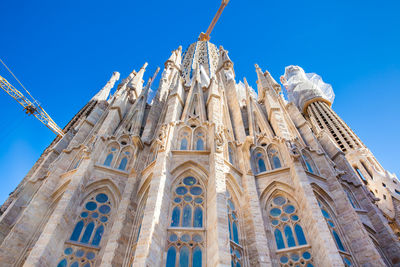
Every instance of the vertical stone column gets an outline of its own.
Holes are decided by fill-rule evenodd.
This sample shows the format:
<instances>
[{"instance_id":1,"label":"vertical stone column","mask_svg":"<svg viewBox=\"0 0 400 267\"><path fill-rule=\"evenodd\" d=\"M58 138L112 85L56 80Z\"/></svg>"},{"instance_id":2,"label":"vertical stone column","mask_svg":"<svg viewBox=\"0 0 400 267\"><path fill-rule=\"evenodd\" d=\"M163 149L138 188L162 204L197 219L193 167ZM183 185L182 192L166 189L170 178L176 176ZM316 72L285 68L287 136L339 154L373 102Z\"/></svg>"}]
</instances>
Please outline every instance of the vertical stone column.
<instances>
[{"instance_id":1,"label":"vertical stone column","mask_svg":"<svg viewBox=\"0 0 400 267\"><path fill-rule=\"evenodd\" d=\"M207 266L231 266L230 243L229 236L226 190L226 179L224 157L225 129L222 123L222 115L220 111L222 110L221 100L214 80L212 86L214 90L212 95L208 102L207 110L210 122L214 124L214 134L215 138L210 139L211 152L209 160L210 164L210 172L207 189L207 247Z\"/></svg>"},{"instance_id":2,"label":"vertical stone column","mask_svg":"<svg viewBox=\"0 0 400 267\"><path fill-rule=\"evenodd\" d=\"M316 266L332 267L343 266L344 265L335 243L329 230L316 199L306 173L305 172L302 165L298 160L294 160L290 172L295 190L295 197L299 204L299 209L302 211L300 215L302 219L302 225L304 228L305 232L310 233L308 236L310 240L309 241L312 247L314 261Z\"/></svg>"},{"instance_id":3,"label":"vertical stone column","mask_svg":"<svg viewBox=\"0 0 400 267\"><path fill-rule=\"evenodd\" d=\"M43 231L35 245L24 264L25 267L32 266L42 267L43 266L56 266L59 254L58 253L63 249L64 243L71 231L71 227L75 221L77 215L77 211L82 194L82 189L92 170L93 166L90 159L84 159L77 171L73 175L69 184L52 215L49 219Z\"/></svg>"},{"instance_id":4,"label":"vertical stone column","mask_svg":"<svg viewBox=\"0 0 400 267\"><path fill-rule=\"evenodd\" d=\"M171 157L172 137L175 136L175 127L173 121L177 121L182 111L182 103L177 95L168 99L167 115L165 120L165 124L160 129L161 135L166 137L161 140L159 140L161 144L153 170L152 179L150 183L149 194L144 211L144 215L141 230L137 244L133 266L138 267L161 266L164 253L168 223L169 214L170 196L169 192L170 188L171 180L168 167L172 165L170 164Z\"/></svg>"},{"instance_id":5,"label":"vertical stone column","mask_svg":"<svg viewBox=\"0 0 400 267\"><path fill-rule=\"evenodd\" d=\"M128 245L130 230L134 221L137 206L133 206L133 196L136 196L135 192L136 186L136 174L132 174L128 179L116 214L112 228L111 227L109 236L101 262L101 266L123 266L125 254L126 249Z\"/></svg>"},{"instance_id":6,"label":"vertical stone column","mask_svg":"<svg viewBox=\"0 0 400 267\"><path fill-rule=\"evenodd\" d=\"M248 256L251 266L271 266L272 264L270 257L268 244L267 239L265 232L261 209L258 194L256 187L255 178L253 174L250 172L243 175L243 183L245 194L246 202L246 209L245 213L249 216L244 217L245 224L248 229L247 234L251 236L247 236L246 244L248 247L250 252ZM250 157L248 160L250 161Z\"/></svg>"}]
</instances>

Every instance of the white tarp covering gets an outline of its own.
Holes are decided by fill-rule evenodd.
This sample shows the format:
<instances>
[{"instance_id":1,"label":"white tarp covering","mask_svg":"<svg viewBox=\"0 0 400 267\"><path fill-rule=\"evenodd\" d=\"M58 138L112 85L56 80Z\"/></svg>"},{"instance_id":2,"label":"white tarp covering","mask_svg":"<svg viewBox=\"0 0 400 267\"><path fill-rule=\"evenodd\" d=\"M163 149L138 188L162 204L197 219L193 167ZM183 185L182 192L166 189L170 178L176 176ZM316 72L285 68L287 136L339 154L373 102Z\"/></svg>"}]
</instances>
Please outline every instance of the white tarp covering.
<instances>
[{"instance_id":1,"label":"white tarp covering","mask_svg":"<svg viewBox=\"0 0 400 267\"><path fill-rule=\"evenodd\" d=\"M331 85L324 82L320 76L314 73L305 73L301 67L292 65L285 68L285 74L281 78L281 82L285 87L287 91L288 96L288 100L295 103L299 107L307 101L315 97L322 97L332 103L335 97L333 90Z\"/></svg>"}]
</instances>

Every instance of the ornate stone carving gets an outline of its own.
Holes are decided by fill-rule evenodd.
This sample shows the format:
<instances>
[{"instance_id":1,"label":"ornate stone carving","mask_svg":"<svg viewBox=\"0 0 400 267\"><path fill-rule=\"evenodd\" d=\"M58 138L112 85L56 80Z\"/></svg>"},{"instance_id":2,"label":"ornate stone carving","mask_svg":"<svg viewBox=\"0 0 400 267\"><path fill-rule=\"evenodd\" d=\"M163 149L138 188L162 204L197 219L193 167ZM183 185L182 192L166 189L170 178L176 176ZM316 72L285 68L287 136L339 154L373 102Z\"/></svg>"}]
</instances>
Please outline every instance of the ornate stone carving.
<instances>
[{"instance_id":1,"label":"ornate stone carving","mask_svg":"<svg viewBox=\"0 0 400 267\"><path fill-rule=\"evenodd\" d=\"M216 125L215 132L215 138L216 150L217 152L221 152L223 151L224 139L224 126L222 125Z\"/></svg>"},{"instance_id":2,"label":"ornate stone carving","mask_svg":"<svg viewBox=\"0 0 400 267\"><path fill-rule=\"evenodd\" d=\"M299 160L298 159L301 155L301 153L300 153L298 148L295 142L289 141L287 141L286 144L289 150L289 153L291 157L295 160Z\"/></svg>"},{"instance_id":3,"label":"ornate stone carving","mask_svg":"<svg viewBox=\"0 0 400 267\"><path fill-rule=\"evenodd\" d=\"M159 151L164 151L166 147L167 137L167 132L168 128L167 124L163 124L160 128L159 133L157 138L157 142L159 145Z\"/></svg>"}]
</instances>

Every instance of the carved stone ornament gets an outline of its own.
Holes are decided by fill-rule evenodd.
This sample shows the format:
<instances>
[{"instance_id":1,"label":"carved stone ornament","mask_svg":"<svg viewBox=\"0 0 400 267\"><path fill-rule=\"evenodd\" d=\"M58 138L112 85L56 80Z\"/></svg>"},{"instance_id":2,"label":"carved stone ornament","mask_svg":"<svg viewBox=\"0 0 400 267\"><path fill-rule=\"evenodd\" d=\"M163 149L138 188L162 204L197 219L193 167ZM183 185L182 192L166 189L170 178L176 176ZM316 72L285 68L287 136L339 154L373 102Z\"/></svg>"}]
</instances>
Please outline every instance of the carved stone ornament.
<instances>
[{"instance_id":1,"label":"carved stone ornament","mask_svg":"<svg viewBox=\"0 0 400 267\"><path fill-rule=\"evenodd\" d=\"M295 160L299 160L298 159L301 155L297 146L294 142L288 141L287 140L286 144L289 149L289 153L291 157Z\"/></svg>"},{"instance_id":2,"label":"carved stone ornament","mask_svg":"<svg viewBox=\"0 0 400 267\"><path fill-rule=\"evenodd\" d=\"M221 152L223 151L224 139L224 126L222 125L216 125L215 132L215 137L216 151L220 153Z\"/></svg>"},{"instance_id":3,"label":"carved stone ornament","mask_svg":"<svg viewBox=\"0 0 400 267\"><path fill-rule=\"evenodd\" d=\"M163 124L160 128L159 133L157 138L157 142L159 145L159 151L164 151L166 147L167 137L167 132L168 128L167 124Z\"/></svg>"}]
</instances>

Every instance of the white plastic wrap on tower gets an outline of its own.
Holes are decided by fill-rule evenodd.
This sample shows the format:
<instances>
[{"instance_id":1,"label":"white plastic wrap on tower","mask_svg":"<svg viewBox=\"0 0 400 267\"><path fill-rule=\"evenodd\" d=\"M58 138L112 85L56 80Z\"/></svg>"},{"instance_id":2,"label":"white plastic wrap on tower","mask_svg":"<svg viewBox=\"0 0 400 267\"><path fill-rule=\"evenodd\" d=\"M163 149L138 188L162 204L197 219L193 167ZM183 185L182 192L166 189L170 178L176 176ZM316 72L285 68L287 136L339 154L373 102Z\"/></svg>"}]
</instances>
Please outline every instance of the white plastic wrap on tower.
<instances>
[{"instance_id":1,"label":"white plastic wrap on tower","mask_svg":"<svg viewBox=\"0 0 400 267\"><path fill-rule=\"evenodd\" d=\"M320 76L314 73L305 73L301 67L292 65L285 68L285 74L281 78L281 82L286 88L289 101L295 103L297 107L302 111L306 102L315 98L322 98L326 100L332 104L335 96L331 85L324 82Z\"/></svg>"}]
</instances>

